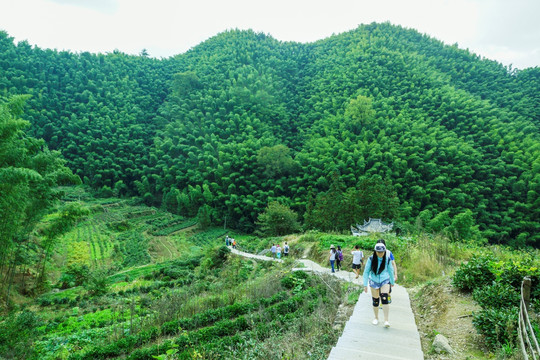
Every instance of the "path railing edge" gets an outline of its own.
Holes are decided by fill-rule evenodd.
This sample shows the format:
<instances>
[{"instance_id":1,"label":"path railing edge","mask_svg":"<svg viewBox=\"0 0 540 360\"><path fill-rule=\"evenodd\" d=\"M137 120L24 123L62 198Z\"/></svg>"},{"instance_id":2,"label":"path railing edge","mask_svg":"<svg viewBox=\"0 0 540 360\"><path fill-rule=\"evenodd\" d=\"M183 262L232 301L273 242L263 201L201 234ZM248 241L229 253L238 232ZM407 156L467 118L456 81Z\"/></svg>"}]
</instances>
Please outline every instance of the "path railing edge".
<instances>
[{"instance_id":1,"label":"path railing edge","mask_svg":"<svg viewBox=\"0 0 540 360\"><path fill-rule=\"evenodd\" d=\"M540 355L540 347L535 335L534 330L530 322L528 314L528 309L530 298L531 279L529 277L525 277L522 282L521 287L520 306L518 320L518 336L522 354L525 360L529 360L529 351L533 360L537 360Z\"/></svg>"}]
</instances>

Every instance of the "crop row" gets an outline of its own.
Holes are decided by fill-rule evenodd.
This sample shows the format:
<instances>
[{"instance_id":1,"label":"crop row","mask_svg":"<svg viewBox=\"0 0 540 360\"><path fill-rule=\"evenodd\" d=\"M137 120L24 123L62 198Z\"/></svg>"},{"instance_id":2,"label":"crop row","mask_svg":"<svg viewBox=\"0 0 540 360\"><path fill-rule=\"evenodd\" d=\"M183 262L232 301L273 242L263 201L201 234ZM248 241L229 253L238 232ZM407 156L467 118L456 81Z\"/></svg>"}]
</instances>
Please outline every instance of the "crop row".
<instances>
[{"instance_id":1,"label":"crop row","mask_svg":"<svg viewBox=\"0 0 540 360\"><path fill-rule=\"evenodd\" d=\"M217 239L224 236L228 232L220 228L216 228L218 229L213 229L205 232L196 234L190 237L188 240L198 246L213 245Z\"/></svg>"},{"instance_id":2,"label":"crop row","mask_svg":"<svg viewBox=\"0 0 540 360\"><path fill-rule=\"evenodd\" d=\"M113 321L124 321L130 318L130 313L127 311L120 311L117 309L114 311L110 309L105 309L79 316L71 316L61 322L50 321L46 326L44 326L38 329L38 331L42 332L49 336L57 334L73 333L82 329L100 328L112 324Z\"/></svg>"},{"instance_id":3,"label":"crop row","mask_svg":"<svg viewBox=\"0 0 540 360\"><path fill-rule=\"evenodd\" d=\"M281 301L285 301L288 297L287 292L281 292L269 298L263 298L254 303L241 303L235 304L221 308L208 310L196 315L191 318L185 318L165 323L159 328L154 326L148 330L139 333L135 335L130 335L115 342L104 348L97 346L87 351L83 359L89 359L93 356L113 355L114 349L123 349L128 350L132 347L154 340L157 336L164 335L176 335L182 326L187 330L193 330L221 321L229 320L239 316L244 315L251 311L258 311L261 307L270 306Z\"/></svg>"},{"instance_id":4,"label":"crop row","mask_svg":"<svg viewBox=\"0 0 540 360\"><path fill-rule=\"evenodd\" d=\"M147 224L152 226L153 231L157 231L162 229L168 227L182 223L185 219L185 218L181 216L176 215L174 216L163 216L158 218L150 219L146 221Z\"/></svg>"},{"instance_id":5,"label":"crop row","mask_svg":"<svg viewBox=\"0 0 540 360\"><path fill-rule=\"evenodd\" d=\"M148 239L138 232L134 231L123 233L117 237L117 244L115 244L115 252L122 254L123 258L122 266L127 267L141 265L149 263L151 258L148 252Z\"/></svg>"},{"instance_id":6,"label":"crop row","mask_svg":"<svg viewBox=\"0 0 540 360\"><path fill-rule=\"evenodd\" d=\"M166 343L135 350L126 359L135 360L150 359L160 354L166 348L175 344L184 351L178 354L178 359L192 359L192 350L203 349L207 352L212 351L222 356L224 351L228 350L242 342L242 338L258 339L260 341L269 337L274 333L282 331L284 324L289 324L299 317L303 317L313 312L319 303L317 297L303 296L299 294L286 303L269 308L259 314L246 317L241 316L233 321L220 321L213 326L204 328L194 332L184 332L178 337Z\"/></svg>"},{"instance_id":7,"label":"crop row","mask_svg":"<svg viewBox=\"0 0 540 360\"><path fill-rule=\"evenodd\" d=\"M160 327L154 326L135 335L129 335L115 342L102 346L98 345L86 349L83 353L73 354L70 359L99 359L131 353L130 359L150 358L150 355L158 355L159 347L155 346L137 351L132 351L137 347L155 340L162 335L177 335L181 330L190 329L197 329L192 331L184 331L173 341L182 348L194 343L208 342L241 331L250 329L257 331L258 326L264 327L268 321L290 313L293 313L302 308L305 303L324 295L325 291L324 287L316 287L304 291L287 299L283 299L284 294L278 294L271 298L253 303L244 303L237 306L232 305L224 308L213 314L210 310L200 314L198 318L183 319L166 323ZM214 325L203 327L199 326L209 323ZM311 309L315 306L313 302L309 307ZM250 314L247 319L244 314Z\"/></svg>"},{"instance_id":8,"label":"crop row","mask_svg":"<svg viewBox=\"0 0 540 360\"><path fill-rule=\"evenodd\" d=\"M197 224L197 219L193 218L194 219L189 219L179 224L174 225L169 227L158 230L159 231L152 232L153 235L158 236L166 236L171 234L177 231L193 226Z\"/></svg>"}]
</instances>

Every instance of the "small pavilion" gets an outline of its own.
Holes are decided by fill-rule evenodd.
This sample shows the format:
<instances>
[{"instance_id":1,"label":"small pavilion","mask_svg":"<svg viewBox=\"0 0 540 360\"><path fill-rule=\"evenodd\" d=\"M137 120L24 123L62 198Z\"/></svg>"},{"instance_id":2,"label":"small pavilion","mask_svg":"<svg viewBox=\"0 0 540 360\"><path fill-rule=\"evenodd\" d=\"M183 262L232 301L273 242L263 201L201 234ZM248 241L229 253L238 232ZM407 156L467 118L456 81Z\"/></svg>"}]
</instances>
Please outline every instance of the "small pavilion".
<instances>
[{"instance_id":1,"label":"small pavilion","mask_svg":"<svg viewBox=\"0 0 540 360\"><path fill-rule=\"evenodd\" d=\"M365 236L371 233L382 233L392 231L394 223L385 223L380 219L374 219L370 218L368 222L364 220L364 225L355 224L357 226L351 226L351 231L353 236Z\"/></svg>"}]
</instances>

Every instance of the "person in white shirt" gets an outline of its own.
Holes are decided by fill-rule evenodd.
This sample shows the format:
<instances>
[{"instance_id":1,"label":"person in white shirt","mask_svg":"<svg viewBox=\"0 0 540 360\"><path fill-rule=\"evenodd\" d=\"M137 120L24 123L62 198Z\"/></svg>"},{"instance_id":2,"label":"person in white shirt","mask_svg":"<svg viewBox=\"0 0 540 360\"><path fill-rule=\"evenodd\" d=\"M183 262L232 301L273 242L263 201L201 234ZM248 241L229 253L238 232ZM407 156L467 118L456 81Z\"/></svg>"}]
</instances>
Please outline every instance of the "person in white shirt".
<instances>
[{"instance_id":1,"label":"person in white shirt","mask_svg":"<svg viewBox=\"0 0 540 360\"><path fill-rule=\"evenodd\" d=\"M331 268L331 272L334 273L335 271L335 266L336 254L337 256L336 250L334 245L331 245L330 250L329 260L330 262Z\"/></svg>"},{"instance_id":2,"label":"person in white shirt","mask_svg":"<svg viewBox=\"0 0 540 360\"><path fill-rule=\"evenodd\" d=\"M350 253L353 255L352 266L354 273L356 274L355 278L356 280L359 276L363 260L363 252L359 250L359 246L355 244L355 250Z\"/></svg>"}]
</instances>

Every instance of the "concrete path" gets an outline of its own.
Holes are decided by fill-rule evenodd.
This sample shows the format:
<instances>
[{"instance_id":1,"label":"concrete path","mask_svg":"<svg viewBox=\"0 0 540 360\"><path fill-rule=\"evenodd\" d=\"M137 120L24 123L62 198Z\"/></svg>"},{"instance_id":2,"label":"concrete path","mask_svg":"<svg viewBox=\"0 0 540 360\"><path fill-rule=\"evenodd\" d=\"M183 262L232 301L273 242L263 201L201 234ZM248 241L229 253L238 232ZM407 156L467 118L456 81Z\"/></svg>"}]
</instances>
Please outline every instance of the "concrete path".
<instances>
[{"instance_id":1,"label":"concrete path","mask_svg":"<svg viewBox=\"0 0 540 360\"><path fill-rule=\"evenodd\" d=\"M368 293L362 292L337 344L331 351L328 360L380 359L385 360L424 360L420 339L410 304L408 293L404 287L397 285L392 289L389 319L391 325L388 329L383 327L383 315L382 308L379 312L379 326L371 325L374 317L371 294L368 288ZM293 271L301 270L314 272L320 274L328 274L363 287L361 275L357 280L353 272L345 271L339 271L332 273L330 267L323 267L309 259L298 259L299 267L294 267ZM266 256L262 256L241 252L235 249L230 250L237 255L267 261L284 261Z\"/></svg>"},{"instance_id":2,"label":"concrete path","mask_svg":"<svg viewBox=\"0 0 540 360\"><path fill-rule=\"evenodd\" d=\"M402 286L397 285L392 288L389 321L391 325L388 329L383 327L383 312L379 309L379 325L375 326L371 322L374 318L371 294L368 288L368 293L362 292L355 307L353 314L349 319L339 340L329 355L328 360L355 359L391 359L395 360L402 359L420 360L424 359L419 335L410 304L408 293Z\"/></svg>"},{"instance_id":3,"label":"concrete path","mask_svg":"<svg viewBox=\"0 0 540 360\"><path fill-rule=\"evenodd\" d=\"M256 259L264 261L272 261L283 262L283 260L281 259L275 259L271 257L262 255L258 255L240 251L236 249L233 249L230 245L229 248L233 254L239 255L244 257Z\"/></svg>"}]
</instances>

